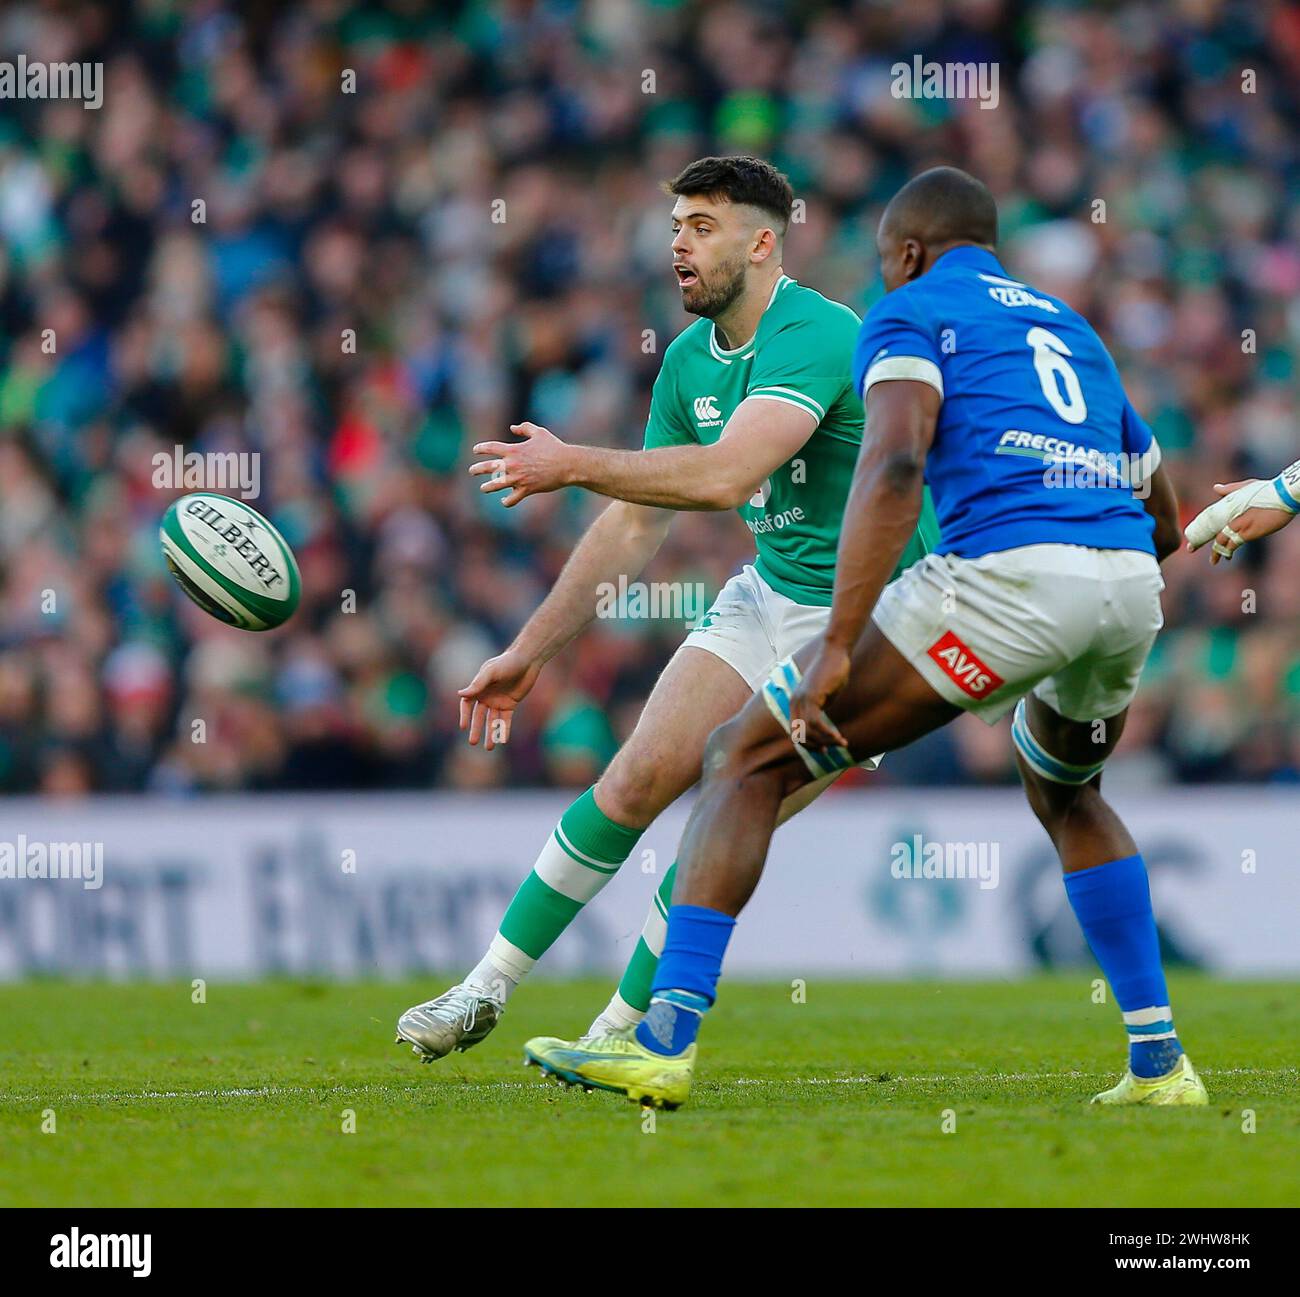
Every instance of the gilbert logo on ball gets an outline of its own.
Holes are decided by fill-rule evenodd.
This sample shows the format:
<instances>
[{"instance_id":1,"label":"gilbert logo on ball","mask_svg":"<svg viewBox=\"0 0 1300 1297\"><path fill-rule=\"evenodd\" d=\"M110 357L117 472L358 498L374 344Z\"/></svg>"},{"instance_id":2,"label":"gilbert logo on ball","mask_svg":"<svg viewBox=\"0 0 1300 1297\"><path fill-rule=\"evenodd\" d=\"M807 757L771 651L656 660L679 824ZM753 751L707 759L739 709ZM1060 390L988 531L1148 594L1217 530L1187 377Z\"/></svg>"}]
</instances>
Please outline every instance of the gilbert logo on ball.
<instances>
[{"instance_id":1,"label":"gilbert logo on ball","mask_svg":"<svg viewBox=\"0 0 1300 1297\"><path fill-rule=\"evenodd\" d=\"M161 520L160 535L163 553L169 569L185 594L211 616L239 628L252 631L268 630L283 624L297 608L302 585L295 557L278 531L261 515L238 500L214 493L200 492L185 495L172 503Z\"/></svg>"}]
</instances>

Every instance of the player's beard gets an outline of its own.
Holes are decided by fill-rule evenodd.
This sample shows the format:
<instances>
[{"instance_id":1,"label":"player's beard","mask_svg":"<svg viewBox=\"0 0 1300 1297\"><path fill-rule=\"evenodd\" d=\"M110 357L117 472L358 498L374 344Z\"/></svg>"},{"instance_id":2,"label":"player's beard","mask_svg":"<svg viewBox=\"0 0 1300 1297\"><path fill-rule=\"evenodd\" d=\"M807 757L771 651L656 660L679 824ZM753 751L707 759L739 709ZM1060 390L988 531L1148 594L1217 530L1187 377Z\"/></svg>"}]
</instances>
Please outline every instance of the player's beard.
<instances>
[{"instance_id":1,"label":"player's beard","mask_svg":"<svg viewBox=\"0 0 1300 1297\"><path fill-rule=\"evenodd\" d=\"M744 289L747 262L743 255L739 255L731 260L720 263L707 278L697 271L699 276L696 284L682 291L682 304L687 311L703 318L715 319L729 308L740 296Z\"/></svg>"}]
</instances>

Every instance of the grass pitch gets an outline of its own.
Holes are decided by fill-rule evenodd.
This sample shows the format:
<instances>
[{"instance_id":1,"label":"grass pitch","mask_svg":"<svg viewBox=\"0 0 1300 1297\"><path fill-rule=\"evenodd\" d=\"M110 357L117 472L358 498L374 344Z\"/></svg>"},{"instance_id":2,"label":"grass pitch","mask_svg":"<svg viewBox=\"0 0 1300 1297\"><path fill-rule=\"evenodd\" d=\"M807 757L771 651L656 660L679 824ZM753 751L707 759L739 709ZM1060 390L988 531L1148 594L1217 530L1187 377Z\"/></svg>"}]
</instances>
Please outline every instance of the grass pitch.
<instances>
[{"instance_id":1,"label":"grass pitch","mask_svg":"<svg viewBox=\"0 0 1300 1297\"><path fill-rule=\"evenodd\" d=\"M523 988L495 1033L471 1052L424 1067L392 1042L395 1017L405 1006L444 988L443 977L410 984L208 986L206 1004L192 1004L189 985L115 986L41 982L0 987L0 1205L1080 1205L1295 1205L1300 1202L1300 1100L1295 1050L1300 1024L1295 985L1178 978L1171 987L1179 1029L1211 1093L1208 1109L1090 1110L1089 1095L1114 1081L1122 1065L1122 1034L1114 1004L1091 1005L1086 975L1005 983L808 984L806 1004L793 1004L789 984L728 984L705 1025L697 1087L687 1108L650 1117L617 1096L559 1089L521 1067L521 1044L531 1034L578 1034L609 993L606 983L536 983Z\"/></svg>"}]
</instances>

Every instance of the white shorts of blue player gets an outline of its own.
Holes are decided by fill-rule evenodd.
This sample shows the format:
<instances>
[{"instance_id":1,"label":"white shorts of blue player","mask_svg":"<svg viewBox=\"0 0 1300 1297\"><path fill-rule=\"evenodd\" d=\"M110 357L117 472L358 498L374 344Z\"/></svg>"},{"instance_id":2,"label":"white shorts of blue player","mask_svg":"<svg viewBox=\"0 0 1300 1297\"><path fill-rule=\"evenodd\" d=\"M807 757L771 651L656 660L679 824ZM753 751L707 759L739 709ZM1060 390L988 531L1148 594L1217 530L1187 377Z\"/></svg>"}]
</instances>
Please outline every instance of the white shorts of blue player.
<instances>
[{"instance_id":1,"label":"white shorts of blue player","mask_svg":"<svg viewBox=\"0 0 1300 1297\"><path fill-rule=\"evenodd\" d=\"M1164 585L1155 556L1141 551L1098 549L1062 544L1040 544L964 559L949 555L929 555L884 592L873 615L878 627L941 696L993 724L1031 690L1058 714L1072 720L1096 723L1119 714L1133 701L1148 654L1163 623L1160 600ZM1016 738L1018 748L1037 772L1057 782L1085 782L1093 776L1065 766ZM1022 722L1013 732L1029 735Z\"/></svg>"},{"instance_id":2,"label":"white shorts of blue player","mask_svg":"<svg viewBox=\"0 0 1300 1297\"><path fill-rule=\"evenodd\" d=\"M1160 604L1163 583L1155 557L1145 552L1042 543L968 559L930 553L884 590L872 617L881 631L943 698L993 724L1032 692L1067 719L1099 724L1098 742L1105 742L1104 723L1131 704L1146 659L1163 621ZM1030 767L1052 782L1086 784L1103 765L1073 766L1048 755L1033 738L1023 717L1023 703L1013 723L1013 741ZM800 678L793 662L779 663L763 688L771 713L789 730L789 695ZM814 752L795 744L810 771L818 776L852 762L843 748Z\"/></svg>"}]
</instances>

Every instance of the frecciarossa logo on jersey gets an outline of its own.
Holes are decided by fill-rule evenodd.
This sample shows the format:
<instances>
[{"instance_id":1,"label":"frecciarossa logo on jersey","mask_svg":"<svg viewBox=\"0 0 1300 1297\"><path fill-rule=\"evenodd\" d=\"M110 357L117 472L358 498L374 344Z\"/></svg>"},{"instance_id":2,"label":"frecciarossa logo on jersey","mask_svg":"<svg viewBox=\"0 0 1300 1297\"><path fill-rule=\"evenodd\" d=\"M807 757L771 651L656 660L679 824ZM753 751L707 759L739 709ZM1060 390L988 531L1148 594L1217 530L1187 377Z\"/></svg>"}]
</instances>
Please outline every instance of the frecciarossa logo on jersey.
<instances>
[{"instance_id":1,"label":"frecciarossa logo on jersey","mask_svg":"<svg viewBox=\"0 0 1300 1297\"><path fill-rule=\"evenodd\" d=\"M951 631L948 631L927 650L928 655L961 690L973 698L979 699L989 696L1006 682L988 667Z\"/></svg>"}]
</instances>

